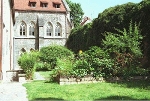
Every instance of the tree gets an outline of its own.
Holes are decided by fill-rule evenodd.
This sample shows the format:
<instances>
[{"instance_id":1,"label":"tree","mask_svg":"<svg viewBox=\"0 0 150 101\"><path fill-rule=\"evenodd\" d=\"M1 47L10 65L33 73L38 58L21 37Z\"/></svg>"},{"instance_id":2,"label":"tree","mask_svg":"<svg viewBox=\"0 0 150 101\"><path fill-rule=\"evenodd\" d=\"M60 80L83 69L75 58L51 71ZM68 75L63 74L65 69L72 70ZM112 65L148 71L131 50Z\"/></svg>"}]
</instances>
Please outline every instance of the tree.
<instances>
[{"instance_id":1,"label":"tree","mask_svg":"<svg viewBox=\"0 0 150 101\"><path fill-rule=\"evenodd\" d=\"M83 10L82 9L80 4L78 3L73 3L72 1L68 0L65 1L68 3L68 4L71 10L70 16L72 21L73 21L75 27L79 26L80 23L84 14Z\"/></svg>"}]
</instances>

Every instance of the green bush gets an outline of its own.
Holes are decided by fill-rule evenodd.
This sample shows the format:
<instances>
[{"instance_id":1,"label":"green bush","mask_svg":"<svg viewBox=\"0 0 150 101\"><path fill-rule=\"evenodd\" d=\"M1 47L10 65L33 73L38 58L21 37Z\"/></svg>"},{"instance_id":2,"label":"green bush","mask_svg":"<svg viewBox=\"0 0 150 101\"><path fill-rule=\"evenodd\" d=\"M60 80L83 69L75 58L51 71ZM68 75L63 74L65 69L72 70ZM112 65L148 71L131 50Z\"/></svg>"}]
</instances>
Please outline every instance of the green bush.
<instances>
[{"instance_id":1,"label":"green bush","mask_svg":"<svg viewBox=\"0 0 150 101\"><path fill-rule=\"evenodd\" d=\"M44 64L43 68L50 70L54 69L57 65L57 58L61 59L64 58L73 58L73 52L69 50L65 47L64 46L52 45L53 46L44 47L40 49L40 61Z\"/></svg>"},{"instance_id":2,"label":"green bush","mask_svg":"<svg viewBox=\"0 0 150 101\"><path fill-rule=\"evenodd\" d=\"M35 69L35 64L38 60L39 53L37 51L33 51L28 53L27 52L21 55L19 59L18 58L18 63L21 68L23 69L26 74L26 79L33 79L33 77Z\"/></svg>"},{"instance_id":3,"label":"green bush","mask_svg":"<svg viewBox=\"0 0 150 101\"><path fill-rule=\"evenodd\" d=\"M77 59L73 65L73 73L72 71L73 76L78 77L76 78L81 78L89 74L88 71L90 67L89 63L84 59L79 59L78 61Z\"/></svg>"},{"instance_id":4,"label":"green bush","mask_svg":"<svg viewBox=\"0 0 150 101\"><path fill-rule=\"evenodd\" d=\"M103 77L101 76L106 77L107 77L111 75L112 75L112 70L113 62L111 58L110 60L110 57L108 53L101 48L96 46L93 46L88 49L90 50L85 51L86 55L87 53L89 57L87 59L88 63L92 64L91 65L91 67L90 67L92 71L91 71L94 77L98 78L99 77Z\"/></svg>"},{"instance_id":5,"label":"green bush","mask_svg":"<svg viewBox=\"0 0 150 101\"><path fill-rule=\"evenodd\" d=\"M73 75L80 78L88 75L91 75L96 78L103 77L107 77L111 75L112 75L112 67L113 63L111 59L109 59L109 57L108 53L104 51L104 50L99 47L95 46L91 46L93 47L90 47L90 49L84 52L79 52L79 55L78 53L73 64Z\"/></svg>"},{"instance_id":6,"label":"green bush","mask_svg":"<svg viewBox=\"0 0 150 101\"><path fill-rule=\"evenodd\" d=\"M35 63L36 72L37 71L47 71L48 70L44 65L44 63L43 63L39 61Z\"/></svg>"},{"instance_id":7,"label":"green bush","mask_svg":"<svg viewBox=\"0 0 150 101\"><path fill-rule=\"evenodd\" d=\"M141 66L140 63L141 62L140 60L142 57L143 56L142 51L140 47L141 41L143 37L141 36L139 28L136 23L134 25L131 20L128 30L124 28L123 31L121 30L116 29L118 33L116 34L110 32L106 32L105 36L105 40L103 40L103 49L107 51L108 54L109 52L110 57L113 61L113 71L117 73L114 74L119 74L125 76L125 75L128 76L133 74L132 70L134 70L136 68ZM131 71L130 73L128 72Z\"/></svg>"},{"instance_id":8,"label":"green bush","mask_svg":"<svg viewBox=\"0 0 150 101\"><path fill-rule=\"evenodd\" d=\"M59 76L64 77L68 77L72 75L73 67L73 60L72 59L64 58L61 59L57 58L57 64L56 62L57 65L52 71L50 75L50 80L52 80L53 82L54 78L61 77Z\"/></svg>"}]
</instances>

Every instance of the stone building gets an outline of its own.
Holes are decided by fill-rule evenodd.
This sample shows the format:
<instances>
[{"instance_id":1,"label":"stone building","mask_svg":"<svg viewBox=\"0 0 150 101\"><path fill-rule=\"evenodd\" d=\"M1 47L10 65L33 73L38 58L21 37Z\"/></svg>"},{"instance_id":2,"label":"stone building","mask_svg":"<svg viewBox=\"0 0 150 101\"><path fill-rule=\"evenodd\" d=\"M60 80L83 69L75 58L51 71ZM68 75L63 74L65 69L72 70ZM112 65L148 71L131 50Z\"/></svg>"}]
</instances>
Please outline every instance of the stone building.
<instances>
[{"instance_id":1,"label":"stone building","mask_svg":"<svg viewBox=\"0 0 150 101\"><path fill-rule=\"evenodd\" d=\"M54 44L63 45L65 45L66 40L69 35L71 27L72 28L70 20L70 10L65 0L3 0L2 3L1 12L0 12L3 16L0 21L3 28L0 25L1 29L1 34L3 39L2 44L2 48L0 45L0 53L2 49L2 56L1 58L3 62L2 63L0 70L1 70L1 74L3 74L3 79L6 77L7 80L7 71L10 70L17 70L21 68L18 65L17 61L21 53L25 51L35 50L39 50L42 47Z\"/></svg>"},{"instance_id":2,"label":"stone building","mask_svg":"<svg viewBox=\"0 0 150 101\"><path fill-rule=\"evenodd\" d=\"M15 23L14 28L14 39L13 37L14 45L14 68L17 69L19 68L17 62L17 60L20 55L22 51L29 51L33 49L39 49L44 46L47 46L51 44L55 44L64 45L69 34L70 28L71 30L70 15L70 10L65 0L14 0Z\"/></svg>"}]
</instances>

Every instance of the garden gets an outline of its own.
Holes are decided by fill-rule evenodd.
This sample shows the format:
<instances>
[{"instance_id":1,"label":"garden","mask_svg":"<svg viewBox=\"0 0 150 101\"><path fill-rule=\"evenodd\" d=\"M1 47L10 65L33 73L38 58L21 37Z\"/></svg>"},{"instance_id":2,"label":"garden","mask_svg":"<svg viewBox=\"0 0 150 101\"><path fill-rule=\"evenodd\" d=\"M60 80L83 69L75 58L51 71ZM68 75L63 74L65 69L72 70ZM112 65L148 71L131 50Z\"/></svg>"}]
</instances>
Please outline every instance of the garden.
<instances>
[{"instance_id":1,"label":"garden","mask_svg":"<svg viewBox=\"0 0 150 101\"><path fill-rule=\"evenodd\" d=\"M113 100L111 99L118 100L145 100L150 99L149 93L150 89L149 75L148 70L141 67L140 62L140 58L142 57L142 53L139 47L140 41L142 37L139 33L137 25L131 22L129 27L130 30L128 31L124 29L123 31L117 30L123 34L121 35L114 35L111 33L106 33L105 36L106 37L103 41L103 48L95 46L90 47L86 52L81 50L76 54L70 50L63 46L53 45L41 48L40 51L32 51L28 53L23 53L21 57L19 58L18 63L22 68L26 74L26 79L34 79L34 72L37 71L46 78L46 81L33 81L29 83L23 84L27 89L28 96L29 100ZM56 79L63 77L68 78L72 77L79 78L83 78L88 75L89 75L96 79L103 77L105 80L105 82L85 84L63 85L59 85ZM123 77L123 80L110 82L106 80L112 77ZM128 79L135 76L141 76L148 77L144 79L132 80Z\"/></svg>"},{"instance_id":2,"label":"garden","mask_svg":"<svg viewBox=\"0 0 150 101\"><path fill-rule=\"evenodd\" d=\"M150 3L148 0L144 0L138 4L129 3L113 7L107 9L102 13L99 14L98 18L94 19L93 22L82 27L77 27L72 30L70 35L67 41L65 46L51 45L46 47L42 47L39 51L33 50L31 52L27 52L23 53L18 60L18 63L24 71L26 75L26 79L31 80L34 78L34 71L38 72L47 79L44 81L33 81L29 83L23 84L27 89L28 96L29 100L93 100L149 100L150 98L149 91L150 93L150 83L149 48L149 29L148 31L150 22L149 17L149 8ZM102 82L80 84L64 85L59 85L61 77L66 79L75 78L81 81L88 76L95 79L96 81L103 78ZM112 80L112 78L120 78L116 80Z\"/></svg>"}]
</instances>

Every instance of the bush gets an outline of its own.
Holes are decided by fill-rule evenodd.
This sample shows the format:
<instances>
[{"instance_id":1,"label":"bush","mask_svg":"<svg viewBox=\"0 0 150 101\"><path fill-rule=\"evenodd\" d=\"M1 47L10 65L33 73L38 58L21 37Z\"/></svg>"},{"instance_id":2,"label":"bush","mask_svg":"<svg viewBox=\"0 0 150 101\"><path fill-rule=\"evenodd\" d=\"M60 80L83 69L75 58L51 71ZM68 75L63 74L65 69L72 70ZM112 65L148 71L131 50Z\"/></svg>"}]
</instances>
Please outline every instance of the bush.
<instances>
[{"instance_id":1,"label":"bush","mask_svg":"<svg viewBox=\"0 0 150 101\"><path fill-rule=\"evenodd\" d=\"M91 67L90 67L92 71L91 71L94 77L96 78L103 77L107 77L111 75L112 75L112 70L113 62L111 58L110 60L110 57L108 53L101 48L96 46L93 46L88 49L90 50L85 51L86 55L87 53L89 57L87 59L88 63L92 64L91 65Z\"/></svg>"},{"instance_id":2,"label":"bush","mask_svg":"<svg viewBox=\"0 0 150 101\"><path fill-rule=\"evenodd\" d=\"M113 63L109 57L108 53L104 51L104 50L99 47L95 46L91 46L93 47L90 47L90 49L84 52L78 52L80 53L76 56L73 66L73 75L80 78L88 75L91 75L96 78L103 77L107 77L111 75L112 75L112 67Z\"/></svg>"},{"instance_id":3,"label":"bush","mask_svg":"<svg viewBox=\"0 0 150 101\"><path fill-rule=\"evenodd\" d=\"M73 65L72 67L73 62L72 59L64 58L61 59L57 58L57 65L52 71L50 75L50 80L52 80L53 82L54 78L61 77L59 76L63 77L67 77L71 76L73 69Z\"/></svg>"},{"instance_id":4,"label":"bush","mask_svg":"<svg viewBox=\"0 0 150 101\"><path fill-rule=\"evenodd\" d=\"M124 28L123 31L116 29L118 32L118 34L109 32L106 32L105 36L105 40L103 40L103 44L104 50L105 50L110 54L110 58L112 58L113 62L113 71L117 73L114 74L124 75L122 76L127 76L132 75L132 74L137 71L132 72L135 68L140 67L140 60L142 57L143 56L142 51L140 48L141 41L143 37L141 36L139 28L136 23L134 25L131 20L128 30ZM130 74L129 72L130 70Z\"/></svg>"},{"instance_id":5,"label":"bush","mask_svg":"<svg viewBox=\"0 0 150 101\"><path fill-rule=\"evenodd\" d=\"M43 68L50 70L54 69L57 65L57 57L58 59L67 58L73 58L73 52L72 52L65 47L63 46L54 45L52 46L44 47L40 49L40 61L44 64Z\"/></svg>"},{"instance_id":6,"label":"bush","mask_svg":"<svg viewBox=\"0 0 150 101\"><path fill-rule=\"evenodd\" d=\"M43 63L39 61L35 63L36 72L37 71L47 71L48 70L44 65L44 63Z\"/></svg>"},{"instance_id":7,"label":"bush","mask_svg":"<svg viewBox=\"0 0 150 101\"><path fill-rule=\"evenodd\" d=\"M18 62L19 66L23 69L26 74L26 79L33 79L33 77L35 69L35 64L38 60L39 53L37 51L33 51L31 52L22 54L18 60Z\"/></svg>"}]
</instances>

